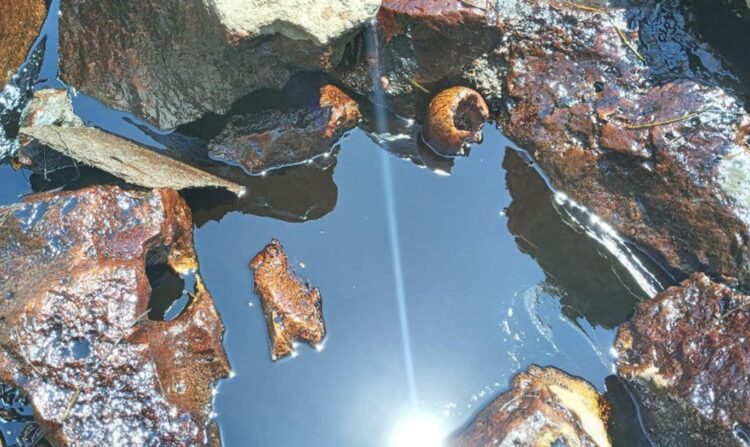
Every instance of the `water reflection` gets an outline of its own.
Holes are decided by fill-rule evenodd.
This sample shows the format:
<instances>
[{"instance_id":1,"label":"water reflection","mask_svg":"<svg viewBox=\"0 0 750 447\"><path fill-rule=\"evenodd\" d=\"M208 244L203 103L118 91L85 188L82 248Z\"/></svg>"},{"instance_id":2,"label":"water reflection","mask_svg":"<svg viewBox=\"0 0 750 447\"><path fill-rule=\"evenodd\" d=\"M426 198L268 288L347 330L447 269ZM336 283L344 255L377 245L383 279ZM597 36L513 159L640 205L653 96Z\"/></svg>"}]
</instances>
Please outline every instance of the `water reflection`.
<instances>
[{"instance_id":1,"label":"water reflection","mask_svg":"<svg viewBox=\"0 0 750 447\"><path fill-rule=\"evenodd\" d=\"M537 172L515 150L507 150L503 162L506 173L506 181L512 200L507 210L508 228L515 237L519 249L536 260L547 276L546 285L554 295L559 295L563 304L562 312L574 322L584 316L591 324L614 328L629 318L638 300L647 297L624 266L620 264L608 253L587 235L564 221L557 209L547 185Z\"/></svg>"},{"instance_id":2,"label":"water reflection","mask_svg":"<svg viewBox=\"0 0 750 447\"><path fill-rule=\"evenodd\" d=\"M295 223L238 213L229 213L219 222L209 221L196 231L196 244L202 271L227 328L225 344L236 375L221 384L215 405L225 445L388 446L395 433L411 433L431 424L407 423L414 415L400 326L382 172L377 167L384 162L389 167L393 186L393 214L397 217L405 298L409 315L409 333L419 413L433 419L443 435L459 428L507 387L511 377L531 364L554 365L589 380L602 391L613 366L608 352L615 332L580 319L576 324L562 314L561 287L550 287L544 272L530 257L519 251L502 210L511 205L501 164L508 142L497 130L489 128L482 144L473 148L471 157L456 159L452 176L441 176L385 153L361 130L343 142L333 177L339 189L335 210L317 220ZM252 276L246 263L274 237L280 238L299 273L320 288L328 335L325 349L320 352L302 347L297 358L275 364L269 361L269 348L263 315L252 290ZM559 220L557 214L543 217Z\"/></svg>"}]
</instances>

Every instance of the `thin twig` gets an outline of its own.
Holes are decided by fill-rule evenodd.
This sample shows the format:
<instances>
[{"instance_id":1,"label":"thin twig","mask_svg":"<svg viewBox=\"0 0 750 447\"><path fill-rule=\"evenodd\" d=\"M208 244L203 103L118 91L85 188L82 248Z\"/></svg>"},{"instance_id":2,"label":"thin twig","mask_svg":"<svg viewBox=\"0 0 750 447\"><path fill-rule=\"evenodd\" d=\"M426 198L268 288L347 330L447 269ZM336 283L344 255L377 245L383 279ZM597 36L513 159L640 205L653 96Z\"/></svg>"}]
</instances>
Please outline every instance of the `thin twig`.
<instances>
[{"instance_id":1,"label":"thin twig","mask_svg":"<svg viewBox=\"0 0 750 447\"><path fill-rule=\"evenodd\" d=\"M608 19L615 29L623 43L632 51L639 60L645 62L645 58L637 49L620 28L615 24L613 19L610 14L606 11L598 8L575 4L566 2L565 5L571 8L593 13L603 14Z\"/></svg>"},{"instance_id":2,"label":"thin twig","mask_svg":"<svg viewBox=\"0 0 750 447\"><path fill-rule=\"evenodd\" d=\"M694 118L704 113L704 111L699 111L697 112L693 112L679 117L666 120L660 121L651 122L643 124L626 124L624 127L631 130L647 128L676 123Z\"/></svg>"},{"instance_id":3,"label":"thin twig","mask_svg":"<svg viewBox=\"0 0 750 447\"><path fill-rule=\"evenodd\" d=\"M430 94L430 91L413 79L412 79L409 81L411 85L412 85L425 93Z\"/></svg>"},{"instance_id":4,"label":"thin twig","mask_svg":"<svg viewBox=\"0 0 750 447\"><path fill-rule=\"evenodd\" d=\"M478 9L483 11L487 11L488 10L484 7L479 6L464 0L459 0L459 3L463 4L470 7Z\"/></svg>"}]
</instances>

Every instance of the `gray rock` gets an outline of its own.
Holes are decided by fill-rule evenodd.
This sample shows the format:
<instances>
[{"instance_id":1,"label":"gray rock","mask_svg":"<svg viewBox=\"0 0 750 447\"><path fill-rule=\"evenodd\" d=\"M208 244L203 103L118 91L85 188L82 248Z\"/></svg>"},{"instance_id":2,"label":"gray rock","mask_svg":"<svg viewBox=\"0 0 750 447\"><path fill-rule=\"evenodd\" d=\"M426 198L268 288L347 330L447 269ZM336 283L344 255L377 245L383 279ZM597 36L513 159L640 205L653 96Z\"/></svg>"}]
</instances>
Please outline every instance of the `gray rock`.
<instances>
[{"instance_id":1,"label":"gray rock","mask_svg":"<svg viewBox=\"0 0 750 447\"><path fill-rule=\"evenodd\" d=\"M89 166L95 167L123 179L129 183L149 188L171 188L177 190L195 188L223 188L239 196L244 195L244 187L228 181L119 137L93 128L82 127L78 128L66 127L43 126L39 127L21 128L21 137L33 140L62 154Z\"/></svg>"},{"instance_id":2,"label":"gray rock","mask_svg":"<svg viewBox=\"0 0 750 447\"><path fill-rule=\"evenodd\" d=\"M271 2L255 0L124 0L116 3L81 0L61 0L60 39L59 49L61 77L66 83L114 108L128 111L163 128L170 128L195 120L208 112L226 113L235 100L261 88L281 88L294 73L305 71L331 71L342 57L345 46L362 24L376 13L381 1L369 0L328 2L311 0L279 0Z\"/></svg>"}]
</instances>

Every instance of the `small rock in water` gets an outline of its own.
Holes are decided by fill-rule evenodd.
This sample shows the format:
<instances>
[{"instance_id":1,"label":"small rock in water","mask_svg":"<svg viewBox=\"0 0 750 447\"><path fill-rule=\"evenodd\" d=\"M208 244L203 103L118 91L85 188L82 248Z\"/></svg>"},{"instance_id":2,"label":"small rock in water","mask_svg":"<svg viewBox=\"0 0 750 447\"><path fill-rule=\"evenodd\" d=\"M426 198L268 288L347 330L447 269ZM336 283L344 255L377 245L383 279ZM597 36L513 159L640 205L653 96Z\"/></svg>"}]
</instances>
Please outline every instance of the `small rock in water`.
<instances>
[{"instance_id":1,"label":"small rock in water","mask_svg":"<svg viewBox=\"0 0 750 447\"><path fill-rule=\"evenodd\" d=\"M480 412L472 424L449 443L451 447L537 446L549 447L559 445L597 447L607 447L611 445L607 431L608 405L590 384L552 367L543 368L532 365L527 372L518 374L512 381L512 389L500 396Z\"/></svg>"},{"instance_id":2,"label":"small rock in water","mask_svg":"<svg viewBox=\"0 0 750 447\"><path fill-rule=\"evenodd\" d=\"M750 424L750 306L750 297L709 279L705 274L698 273L676 286L670 288L640 305L631 321L620 328L616 343L618 358L618 373L632 385L640 401L642 418L655 445L748 446L748 438L741 439Z\"/></svg>"},{"instance_id":3,"label":"small rock in water","mask_svg":"<svg viewBox=\"0 0 750 447\"><path fill-rule=\"evenodd\" d=\"M319 345L325 337L325 327L322 315L320 290L300 280L288 266L288 260L281 244L275 239L254 257L250 264L254 277L256 291L260 297L267 324L272 350L272 359L276 360L294 354L294 341L303 340L313 346Z\"/></svg>"},{"instance_id":4,"label":"small rock in water","mask_svg":"<svg viewBox=\"0 0 750 447\"><path fill-rule=\"evenodd\" d=\"M474 90L464 87L452 87L441 92L433 98L429 105L424 130L425 141L438 153L446 156L467 155L467 144L480 142L482 137L481 128L490 115L487 105L481 95Z\"/></svg>"},{"instance_id":5,"label":"small rock in water","mask_svg":"<svg viewBox=\"0 0 750 447\"><path fill-rule=\"evenodd\" d=\"M228 124L217 137L212 140L209 146L209 154L213 159L238 165L251 174L261 174L271 169L305 162L315 157L324 156L332 151L332 147L345 132L355 127L360 118L360 113L357 103L345 93L333 85L323 85L313 106L306 105L293 110L269 109L232 117Z\"/></svg>"}]
</instances>

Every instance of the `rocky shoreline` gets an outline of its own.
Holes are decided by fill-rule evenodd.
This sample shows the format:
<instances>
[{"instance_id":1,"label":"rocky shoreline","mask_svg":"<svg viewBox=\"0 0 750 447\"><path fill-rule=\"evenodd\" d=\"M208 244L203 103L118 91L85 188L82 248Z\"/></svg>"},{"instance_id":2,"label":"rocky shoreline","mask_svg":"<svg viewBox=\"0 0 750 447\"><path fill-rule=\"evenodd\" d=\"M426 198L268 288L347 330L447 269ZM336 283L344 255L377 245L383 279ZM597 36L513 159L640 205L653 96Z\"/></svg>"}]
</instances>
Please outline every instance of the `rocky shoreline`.
<instances>
[{"instance_id":1,"label":"rocky shoreline","mask_svg":"<svg viewBox=\"0 0 750 447\"><path fill-rule=\"evenodd\" d=\"M322 175L313 163L335 163L337 140L359 125L387 150L448 173L454 157L467 155L466 143L481 141L481 125L490 119L533 158L555 189L591 212L679 282L638 305L634 316L620 327L616 344L618 376L633 390L649 440L655 445L750 445L750 349L750 306L750 121L743 78L692 26L687 6L676 0L627 2L606 5L550 0L491 2L401 0L338 2L307 1L302 9L283 1L277 10L255 1L124 2L119 5L79 0L60 0L59 36L60 76L66 85L162 129L178 128L172 133L153 133L168 148L163 154L82 122L74 113L66 91L39 91L24 114L21 101L0 103L1 132L14 166L36 169L84 164L121 178L129 187L101 187L33 195L18 204L0 208L0 326L0 379L28 395L37 422L52 445L139 444L218 445L218 431L210 416L213 384L230 373L222 343L223 325L200 275L187 307L173 322L143 320L150 292L145 267L158 262L183 275L198 269L192 242L192 226L239 208L301 222L325 195L322 215L335 208L336 194L330 172ZM607 401L588 384L555 369L533 366L453 440L455 446L484 446L500 441L529 443L609 446ZM274 360L292 353L295 338L318 344L325 335L319 292L291 275L277 240L251 263L266 313ZM6 7L17 26L0 35L0 67L5 73L21 66L41 26L46 4L13 0ZM281 182L298 198L293 209L275 209L272 199L286 190L254 191L252 176L298 164L307 164ZM177 189L223 188L241 197L208 203L205 216L194 216ZM726 6L743 21L750 15L740 0ZM387 135L408 134L403 147L388 146ZM263 94L287 96L283 104L263 104ZM515 227L515 234L533 234L534 229ZM545 256L532 246L528 250L543 263ZM564 280L583 281L567 271ZM195 131L201 122L210 132Z\"/></svg>"}]
</instances>

